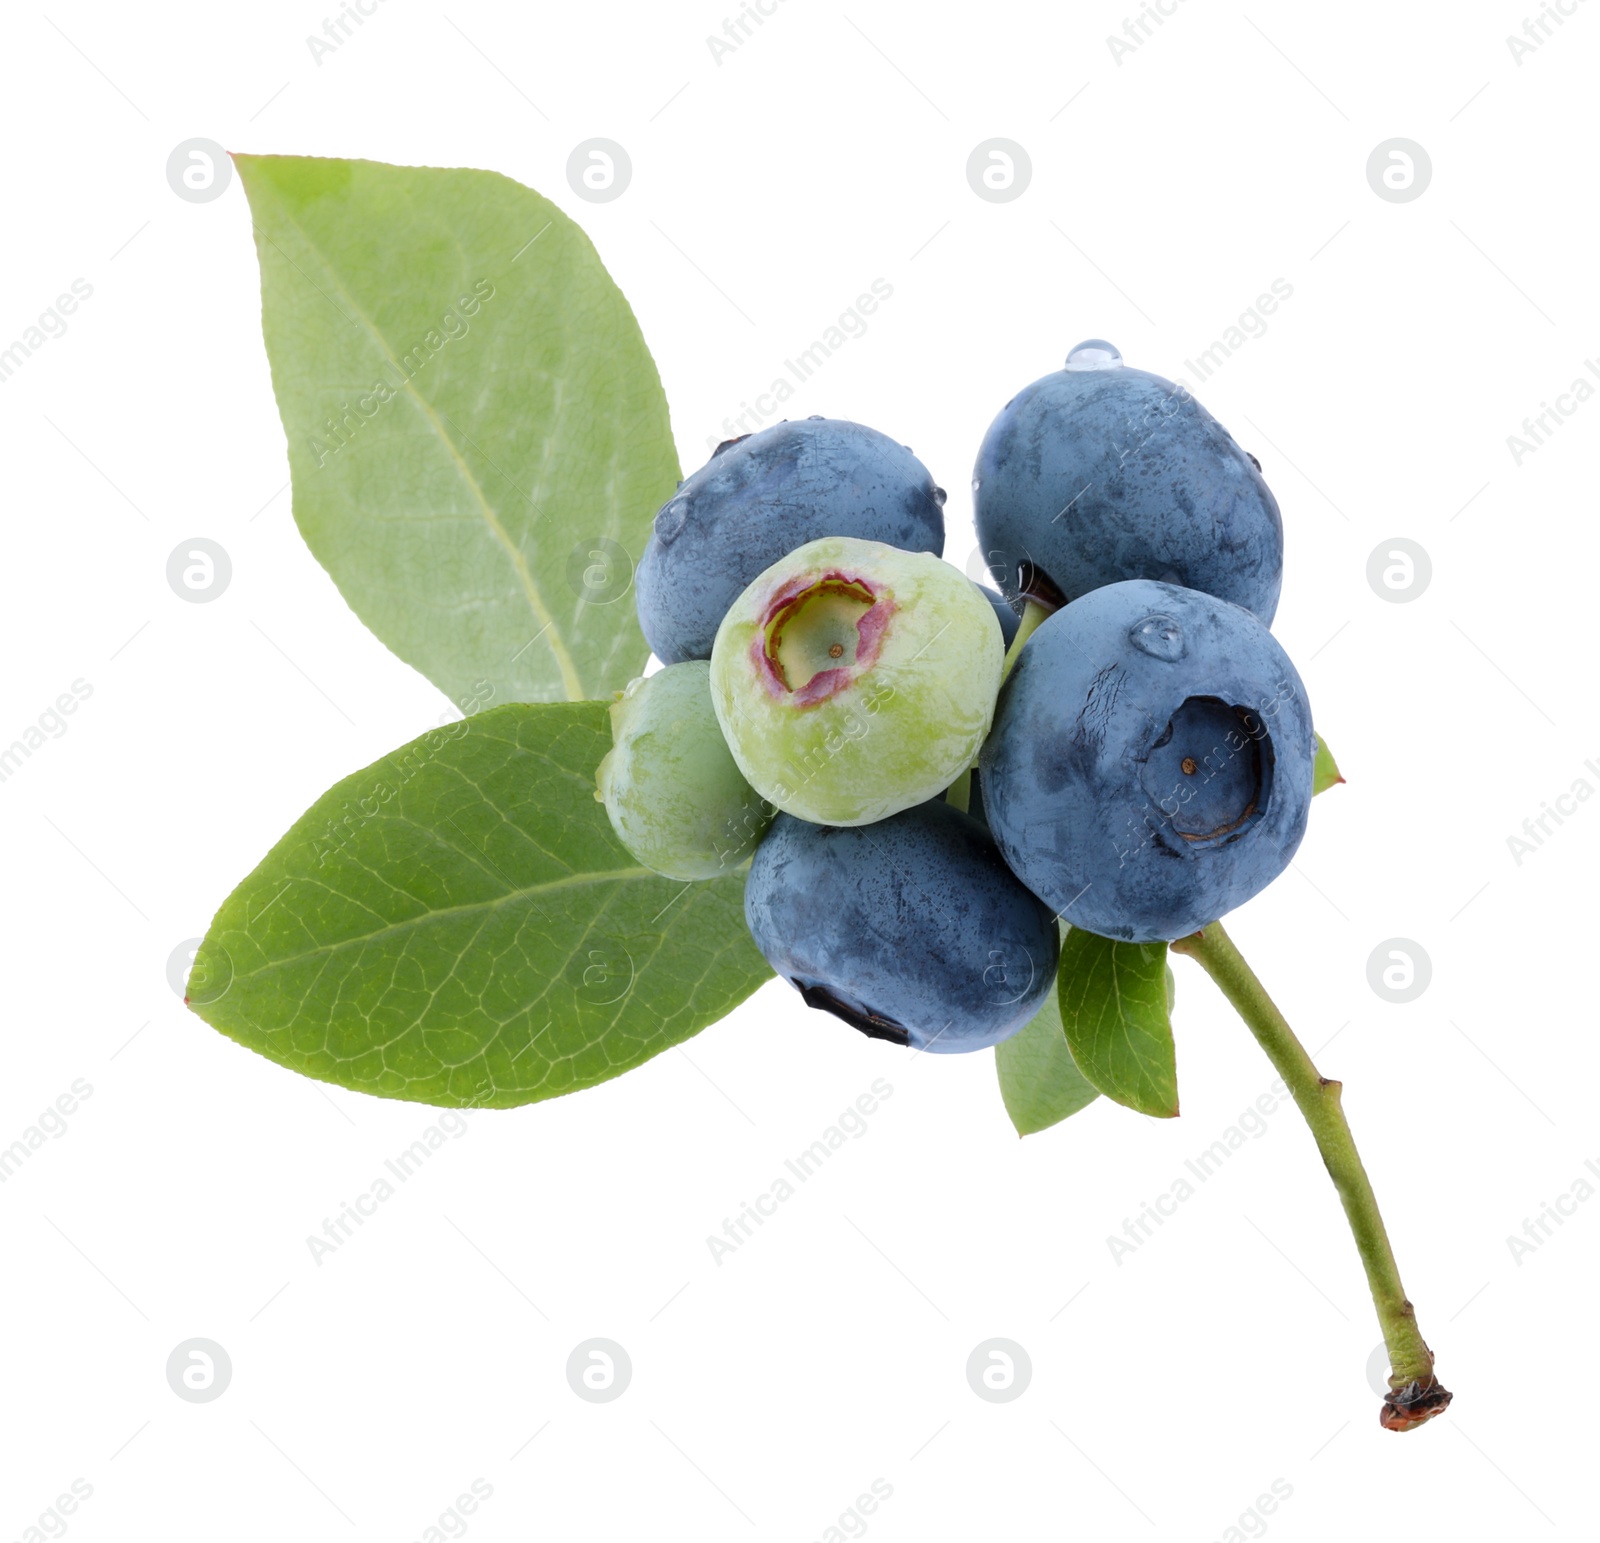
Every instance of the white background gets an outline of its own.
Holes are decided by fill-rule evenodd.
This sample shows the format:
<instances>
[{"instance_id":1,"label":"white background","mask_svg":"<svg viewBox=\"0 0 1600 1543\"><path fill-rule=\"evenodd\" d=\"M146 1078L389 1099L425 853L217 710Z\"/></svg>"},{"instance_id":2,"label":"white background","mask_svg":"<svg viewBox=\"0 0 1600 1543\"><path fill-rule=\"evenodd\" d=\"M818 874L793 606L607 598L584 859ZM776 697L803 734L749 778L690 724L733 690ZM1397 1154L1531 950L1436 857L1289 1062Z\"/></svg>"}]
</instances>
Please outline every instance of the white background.
<instances>
[{"instance_id":1,"label":"white background","mask_svg":"<svg viewBox=\"0 0 1600 1543\"><path fill-rule=\"evenodd\" d=\"M1600 1161L1591 953L1600 805L1585 802L1518 864L1506 839L1580 778L1599 788L1593 583L1597 405L1583 404L1519 466L1506 440L1600 355L1594 287L1593 92L1600 9L1584 4L1519 64L1506 44L1525 5L1183 5L1119 64L1106 44L1125 3L1005 7L944 25L921 5L783 3L718 64L718 5L433 8L390 0L319 66L306 46L321 6L60 6L9 23L0 343L18 336L78 277L94 295L0 387L7 581L0 742L18 736L79 678L93 695L1 788L8 970L0 1145L82 1077L93 1093L0 1189L0 1539L20 1538L77 1478L93 1492L64 1525L86 1539L418 1539L476 1478L493 1487L472 1537L819 1539L877 1478L894 1492L865 1525L889 1538L1289 1538L1591 1536L1598 1198L1518 1260L1506 1241ZM430 726L449 704L362 628L293 529L243 191L192 205L167 187L168 152L195 135L235 148L495 168L552 196L590 231L661 363L684 465L876 278L894 295L788 406L866 421L910 443L950 491L948 556L971 553L969 465L992 414L1083 336L1110 336L1132 363L1175 377L1280 278L1293 295L1197 392L1262 462L1285 511L1288 570L1277 624L1350 781L1319 801L1295 870L1229 924L1345 1098L1453 1409L1419 1433L1382 1433L1367 1364L1380 1336L1332 1189L1291 1107L1120 1265L1106 1242L1270 1085L1262 1055L1198 970L1177 961L1182 1119L1159 1124L1105 1103L1020 1143L1000 1106L991 1056L915 1059L807 1011L777 982L690 1044L603 1088L520 1111L481 1115L335 1256L314 1265L305 1242L434 1116L306 1081L240 1049L185 1012L167 982L167 959L323 788ZM894 1088L862 1135L719 1268L704 1241L880 1076ZM615 1403L585 1404L566 1385L566 1356L591 1335L624 1344L635 1375ZM185 605L166 584L167 554L196 535L228 550L234 579L215 604ZM624 197L585 204L565 182L568 152L591 135L622 142L634 164ZM214 1403L176 1398L163 1370L173 1346L200 1335L227 1348L233 1381ZM994 1335L1028 1348L1032 1385L1003 1406L973 1396L966 1356ZM1395 135L1424 145L1434 170L1423 197L1394 204L1368 186L1368 153ZM1368 554L1394 536L1419 542L1433 562L1426 593L1392 604L1367 584ZM1008 204L974 195L965 160L994 135L1028 149L1032 184ZM1432 958L1429 989L1397 1006L1368 986L1368 955L1397 936ZM1271 1514L1248 1515L1276 1479L1293 1493Z\"/></svg>"}]
</instances>

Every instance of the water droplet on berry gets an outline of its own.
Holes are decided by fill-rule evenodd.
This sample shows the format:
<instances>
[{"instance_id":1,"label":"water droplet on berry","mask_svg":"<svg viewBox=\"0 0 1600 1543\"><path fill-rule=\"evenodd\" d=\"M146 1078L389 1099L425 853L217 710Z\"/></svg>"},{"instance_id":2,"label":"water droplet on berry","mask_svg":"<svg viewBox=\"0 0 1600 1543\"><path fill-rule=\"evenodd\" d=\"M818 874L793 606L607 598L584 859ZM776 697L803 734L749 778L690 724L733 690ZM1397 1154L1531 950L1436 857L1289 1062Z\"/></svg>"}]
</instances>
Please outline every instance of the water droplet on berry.
<instances>
[{"instance_id":1,"label":"water droplet on berry","mask_svg":"<svg viewBox=\"0 0 1600 1543\"><path fill-rule=\"evenodd\" d=\"M1129 639L1133 646L1152 657L1167 662L1176 662L1184 656L1185 642L1180 625L1170 616L1156 614L1139 621L1129 633Z\"/></svg>"},{"instance_id":2,"label":"water droplet on berry","mask_svg":"<svg viewBox=\"0 0 1600 1543\"><path fill-rule=\"evenodd\" d=\"M974 495L978 494L981 484L980 479L974 478L971 484L971 490Z\"/></svg>"},{"instance_id":3,"label":"water droplet on berry","mask_svg":"<svg viewBox=\"0 0 1600 1543\"><path fill-rule=\"evenodd\" d=\"M933 491L933 496L936 503L940 508L944 507L947 501L947 495L944 489L936 485Z\"/></svg>"},{"instance_id":4,"label":"water droplet on berry","mask_svg":"<svg viewBox=\"0 0 1600 1543\"><path fill-rule=\"evenodd\" d=\"M655 518L654 529L657 538L664 544L670 544L682 530L687 518L688 502L684 499L674 499L661 509Z\"/></svg>"},{"instance_id":5,"label":"water droplet on berry","mask_svg":"<svg viewBox=\"0 0 1600 1543\"><path fill-rule=\"evenodd\" d=\"M1081 342L1072 349L1067 357L1065 367L1072 371L1103 369L1120 367L1123 361L1120 351L1113 345L1101 339L1090 339Z\"/></svg>"}]
</instances>

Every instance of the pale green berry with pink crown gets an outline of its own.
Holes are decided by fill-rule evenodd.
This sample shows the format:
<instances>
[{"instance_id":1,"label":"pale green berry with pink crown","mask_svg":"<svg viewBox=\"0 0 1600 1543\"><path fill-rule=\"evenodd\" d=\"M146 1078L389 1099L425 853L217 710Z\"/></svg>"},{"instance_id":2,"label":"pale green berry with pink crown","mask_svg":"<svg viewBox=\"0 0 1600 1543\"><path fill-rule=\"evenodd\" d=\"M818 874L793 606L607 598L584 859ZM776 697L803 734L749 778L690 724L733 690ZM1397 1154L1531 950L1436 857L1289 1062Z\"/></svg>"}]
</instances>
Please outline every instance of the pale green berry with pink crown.
<instances>
[{"instance_id":1,"label":"pale green berry with pink crown","mask_svg":"<svg viewBox=\"0 0 1600 1543\"><path fill-rule=\"evenodd\" d=\"M757 792L781 810L814 823L843 826L865 825L937 796L968 768L990 728L1005 654L1000 625L983 593L957 569L936 557L859 539L828 537L803 545L767 569L741 593L719 627L710 663L713 707L738 767Z\"/></svg>"}]
</instances>

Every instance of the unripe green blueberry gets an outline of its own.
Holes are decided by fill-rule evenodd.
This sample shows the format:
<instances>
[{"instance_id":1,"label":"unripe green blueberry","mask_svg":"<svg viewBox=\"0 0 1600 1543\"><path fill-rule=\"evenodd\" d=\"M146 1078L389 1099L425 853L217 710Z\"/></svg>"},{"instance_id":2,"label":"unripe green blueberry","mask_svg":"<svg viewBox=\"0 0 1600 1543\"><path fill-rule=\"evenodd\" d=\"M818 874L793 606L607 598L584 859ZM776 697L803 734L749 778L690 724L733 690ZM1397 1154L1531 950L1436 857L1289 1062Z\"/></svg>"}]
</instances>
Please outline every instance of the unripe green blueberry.
<instances>
[{"instance_id":1,"label":"unripe green blueberry","mask_svg":"<svg viewBox=\"0 0 1600 1543\"><path fill-rule=\"evenodd\" d=\"M713 878L738 868L752 853L776 811L762 800L739 772L713 712L709 688L710 664L704 660L668 665L653 676L633 680L610 708L613 744L596 771L596 799L603 802L618 838L641 864L669 878L685 881Z\"/></svg>"},{"instance_id":2,"label":"unripe green blueberry","mask_svg":"<svg viewBox=\"0 0 1600 1543\"><path fill-rule=\"evenodd\" d=\"M1004 654L1000 624L982 592L957 569L934 556L858 539L830 537L807 543L768 568L739 596L719 627L711 660L712 702L735 761L752 786L779 809L813 823L850 827L875 822L936 796L971 763L991 724Z\"/></svg>"}]
</instances>

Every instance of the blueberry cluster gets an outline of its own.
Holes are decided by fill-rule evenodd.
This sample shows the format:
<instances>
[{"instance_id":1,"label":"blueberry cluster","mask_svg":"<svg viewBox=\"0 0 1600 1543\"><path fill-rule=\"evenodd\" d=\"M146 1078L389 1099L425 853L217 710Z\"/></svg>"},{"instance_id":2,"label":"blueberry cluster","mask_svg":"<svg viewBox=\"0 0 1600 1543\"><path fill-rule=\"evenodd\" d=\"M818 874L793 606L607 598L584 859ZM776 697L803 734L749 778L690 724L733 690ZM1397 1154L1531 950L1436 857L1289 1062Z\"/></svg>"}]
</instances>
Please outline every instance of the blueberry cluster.
<instances>
[{"instance_id":1,"label":"blueberry cluster","mask_svg":"<svg viewBox=\"0 0 1600 1543\"><path fill-rule=\"evenodd\" d=\"M943 561L945 495L910 450L858 424L814 416L725 442L659 511L635 581L640 624L663 669L632 684L612 708L614 746L598 770L598 791L619 837L643 866L688 882L748 867L744 911L757 946L804 998L872 1036L942 1053L991 1046L1023 1027L1055 984L1061 921L1111 939L1142 943L1187 936L1255 895L1287 866L1305 832L1317 739L1300 676L1269 630L1282 582L1282 520L1258 464L1183 387L1124 365L1116 349L1096 339L1009 401L982 440L972 482L978 535L997 593Z\"/></svg>"}]
</instances>

